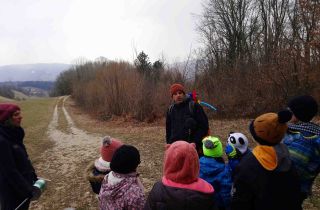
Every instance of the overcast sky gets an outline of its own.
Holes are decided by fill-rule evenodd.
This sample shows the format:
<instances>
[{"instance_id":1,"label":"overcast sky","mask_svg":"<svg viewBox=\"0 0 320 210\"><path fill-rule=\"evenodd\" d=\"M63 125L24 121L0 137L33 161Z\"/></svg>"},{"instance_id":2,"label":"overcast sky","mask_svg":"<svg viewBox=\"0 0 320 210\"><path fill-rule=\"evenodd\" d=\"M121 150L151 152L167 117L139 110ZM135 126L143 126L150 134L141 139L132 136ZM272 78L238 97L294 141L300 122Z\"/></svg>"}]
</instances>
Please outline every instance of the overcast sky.
<instances>
[{"instance_id":1,"label":"overcast sky","mask_svg":"<svg viewBox=\"0 0 320 210\"><path fill-rule=\"evenodd\" d=\"M152 62L163 55L170 62L182 60L188 56L190 48L195 49L198 45L198 36L195 30L196 19L193 14L201 14L201 0L195 0L70 0L0 0L0 65L55 62L72 63L81 56L91 60L101 56L111 59L123 59L131 62L134 57L134 50L147 52Z\"/></svg>"}]
</instances>

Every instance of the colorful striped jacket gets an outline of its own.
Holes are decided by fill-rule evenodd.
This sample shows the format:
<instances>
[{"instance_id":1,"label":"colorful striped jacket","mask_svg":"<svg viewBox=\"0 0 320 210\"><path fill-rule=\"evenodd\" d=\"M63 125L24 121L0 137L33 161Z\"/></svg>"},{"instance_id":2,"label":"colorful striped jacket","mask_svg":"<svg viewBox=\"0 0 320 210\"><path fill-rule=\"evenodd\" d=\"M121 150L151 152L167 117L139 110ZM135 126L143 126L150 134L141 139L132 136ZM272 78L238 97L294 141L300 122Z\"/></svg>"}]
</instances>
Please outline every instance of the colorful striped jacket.
<instances>
[{"instance_id":1,"label":"colorful striped jacket","mask_svg":"<svg viewBox=\"0 0 320 210\"><path fill-rule=\"evenodd\" d=\"M283 143L287 145L289 151L291 160L293 161L299 175L300 182L301 188L301 192L306 193L310 195L312 191L312 185L316 177L320 171L320 126L310 122L307 123L291 124L283 141Z\"/></svg>"}]
</instances>

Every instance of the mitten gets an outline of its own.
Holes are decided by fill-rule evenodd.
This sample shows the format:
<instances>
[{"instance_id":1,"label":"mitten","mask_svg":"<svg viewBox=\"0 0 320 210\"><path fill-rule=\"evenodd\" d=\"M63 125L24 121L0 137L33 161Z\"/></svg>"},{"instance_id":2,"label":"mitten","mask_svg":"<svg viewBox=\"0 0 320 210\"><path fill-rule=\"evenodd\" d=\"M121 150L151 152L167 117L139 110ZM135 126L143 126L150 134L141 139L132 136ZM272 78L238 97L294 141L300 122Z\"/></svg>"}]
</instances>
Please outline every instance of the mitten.
<instances>
[{"instance_id":1,"label":"mitten","mask_svg":"<svg viewBox=\"0 0 320 210\"><path fill-rule=\"evenodd\" d=\"M230 159L235 159L239 158L239 155L240 151L239 151L231 144L227 144L225 148L225 152L229 160Z\"/></svg>"}]
</instances>

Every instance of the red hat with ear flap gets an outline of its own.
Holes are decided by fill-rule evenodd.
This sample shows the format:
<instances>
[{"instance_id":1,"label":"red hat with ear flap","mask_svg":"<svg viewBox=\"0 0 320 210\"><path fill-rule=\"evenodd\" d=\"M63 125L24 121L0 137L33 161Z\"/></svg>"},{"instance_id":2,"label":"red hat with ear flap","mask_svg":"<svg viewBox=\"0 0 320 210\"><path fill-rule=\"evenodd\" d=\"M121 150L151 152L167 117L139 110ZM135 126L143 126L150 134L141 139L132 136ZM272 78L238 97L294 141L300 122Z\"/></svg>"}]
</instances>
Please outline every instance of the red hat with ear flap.
<instances>
[{"instance_id":1,"label":"red hat with ear flap","mask_svg":"<svg viewBox=\"0 0 320 210\"><path fill-rule=\"evenodd\" d=\"M6 103L2 103L4 104L0 104L0 123L3 123L11 117L14 113L15 112L21 109L20 108L18 105Z\"/></svg>"},{"instance_id":2,"label":"red hat with ear flap","mask_svg":"<svg viewBox=\"0 0 320 210\"><path fill-rule=\"evenodd\" d=\"M177 183L188 184L192 183L198 180L199 174L199 160L198 155L196 149L196 145L193 143L189 143L185 141L177 141L173 143L166 145L166 148L164 162L164 174L165 178Z\"/></svg>"}]
</instances>

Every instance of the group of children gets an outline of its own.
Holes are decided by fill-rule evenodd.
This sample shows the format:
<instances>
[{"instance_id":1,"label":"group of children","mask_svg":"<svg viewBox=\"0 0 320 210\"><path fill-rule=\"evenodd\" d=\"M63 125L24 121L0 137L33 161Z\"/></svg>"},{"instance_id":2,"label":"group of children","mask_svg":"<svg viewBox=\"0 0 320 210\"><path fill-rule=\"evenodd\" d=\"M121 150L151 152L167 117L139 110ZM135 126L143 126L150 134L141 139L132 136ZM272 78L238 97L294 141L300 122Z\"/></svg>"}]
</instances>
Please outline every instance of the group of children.
<instances>
[{"instance_id":1,"label":"group of children","mask_svg":"<svg viewBox=\"0 0 320 210\"><path fill-rule=\"evenodd\" d=\"M94 162L88 169L88 178L94 192L98 194L100 209L217 209L221 210L238 209L255 210L286 209L295 210L302 209L302 203L311 193L311 187L320 170L320 126L311 122L318 110L317 102L310 96L300 96L291 100L288 105L288 109L275 113L267 113L259 116L250 123L249 128L252 137L258 144L253 149L249 148L248 138L243 133L230 133L224 148L220 138L213 136L206 136L202 141L202 153L199 157L199 150L194 143L182 140L178 140L166 145L163 167L163 178L155 183L147 198L136 170L140 162L139 151L133 146L123 144L118 140L108 137L104 137L101 148L101 157ZM224 153L228 160L224 160Z\"/></svg>"}]
</instances>

